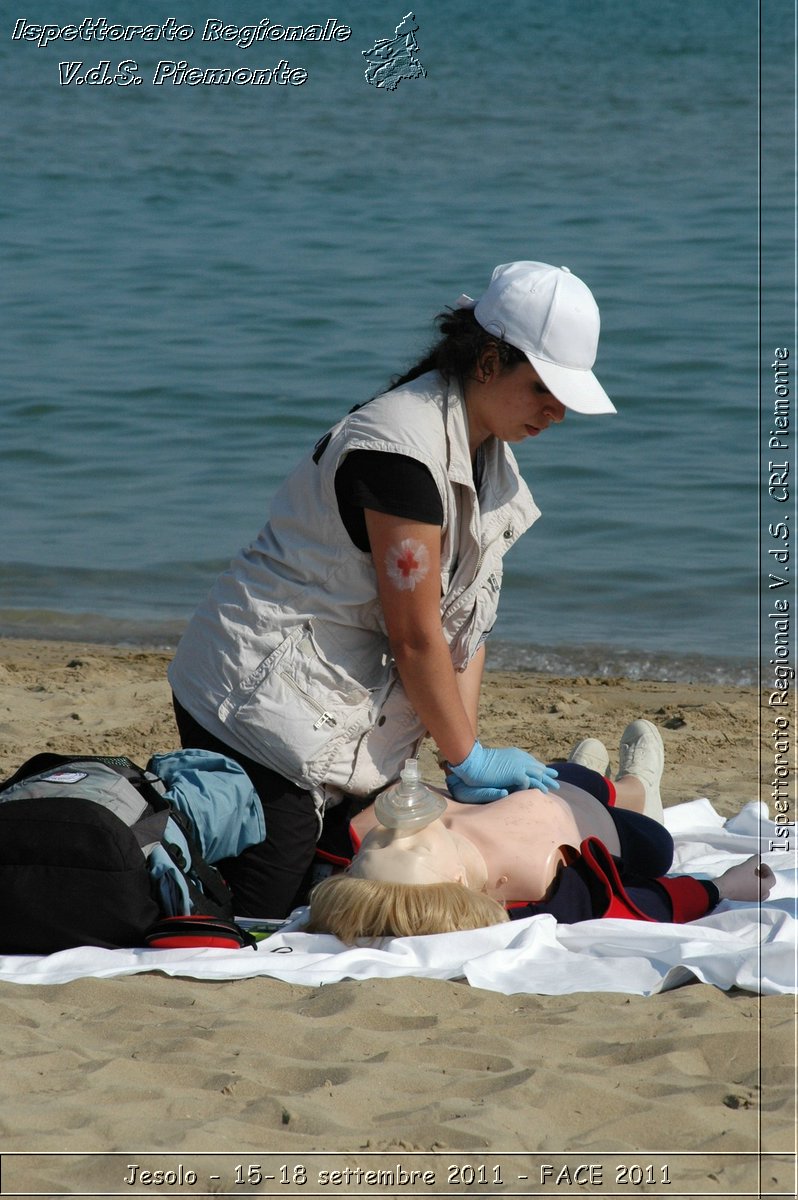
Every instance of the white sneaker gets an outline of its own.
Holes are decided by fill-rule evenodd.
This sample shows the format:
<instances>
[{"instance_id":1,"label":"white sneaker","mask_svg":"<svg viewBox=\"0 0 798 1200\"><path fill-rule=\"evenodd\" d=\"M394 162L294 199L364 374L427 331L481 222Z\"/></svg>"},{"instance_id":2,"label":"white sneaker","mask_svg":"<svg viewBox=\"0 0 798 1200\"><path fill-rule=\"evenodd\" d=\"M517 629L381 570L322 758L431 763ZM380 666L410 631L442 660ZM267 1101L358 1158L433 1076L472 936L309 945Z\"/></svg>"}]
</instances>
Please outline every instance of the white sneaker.
<instances>
[{"instance_id":1,"label":"white sneaker","mask_svg":"<svg viewBox=\"0 0 798 1200\"><path fill-rule=\"evenodd\" d=\"M643 719L638 719L629 724L623 732L619 748L619 768L615 780L620 780L623 776L631 775L642 781L645 791L644 814L664 825L664 816L660 792L660 785L664 767L664 745L660 734L655 724Z\"/></svg>"},{"instance_id":2,"label":"white sneaker","mask_svg":"<svg viewBox=\"0 0 798 1200\"><path fill-rule=\"evenodd\" d=\"M609 764L609 754L605 746L600 740L593 738L587 738L577 743L569 752L568 761L582 765L602 775L607 775Z\"/></svg>"}]
</instances>

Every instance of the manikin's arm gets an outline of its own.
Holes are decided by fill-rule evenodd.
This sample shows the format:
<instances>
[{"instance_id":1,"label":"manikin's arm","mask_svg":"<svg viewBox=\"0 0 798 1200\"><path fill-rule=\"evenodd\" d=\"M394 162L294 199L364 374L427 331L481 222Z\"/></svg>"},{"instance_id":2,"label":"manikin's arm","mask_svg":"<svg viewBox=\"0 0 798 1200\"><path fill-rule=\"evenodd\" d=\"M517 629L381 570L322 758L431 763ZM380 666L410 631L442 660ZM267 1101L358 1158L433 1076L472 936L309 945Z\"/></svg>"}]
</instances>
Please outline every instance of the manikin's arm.
<instances>
[{"instance_id":1,"label":"manikin's arm","mask_svg":"<svg viewBox=\"0 0 798 1200\"><path fill-rule=\"evenodd\" d=\"M730 868L714 881L721 899L744 901L756 901L766 899L775 883L775 876L770 867L763 863L757 854L744 862Z\"/></svg>"}]
</instances>

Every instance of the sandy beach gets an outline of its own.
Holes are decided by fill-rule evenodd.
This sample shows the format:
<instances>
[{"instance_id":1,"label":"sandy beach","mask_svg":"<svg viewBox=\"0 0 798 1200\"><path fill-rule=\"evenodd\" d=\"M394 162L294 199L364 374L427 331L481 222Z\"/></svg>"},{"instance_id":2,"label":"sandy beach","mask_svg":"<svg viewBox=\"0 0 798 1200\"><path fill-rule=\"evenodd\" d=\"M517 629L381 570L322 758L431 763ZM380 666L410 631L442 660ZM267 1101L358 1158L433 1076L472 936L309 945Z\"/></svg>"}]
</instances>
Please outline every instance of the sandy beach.
<instances>
[{"instance_id":1,"label":"sandy beach","mask_svg":"<svg viewBox=\"0 0 798 1200\"><path fill-rule=\"evenodd\" d=\"M347 981L315 990L264 978L220 983L142 975L48 987L0 985L3 1091L15 1097L0 1117L3 1151L136 1151L156 1153L347 1151L351 1162L368 1153L462 1152L477 1163L500 1151L606 1153L671 1155L671 1194L724 1194L749 1186L755 1159L732 1157L741 1152L788 1151L793 1141L793 998L758 996L696 984L646 999L614 993L508 997L457 983L415 979ZM660 726L666 746L665 805L706 795L725 817L757 795L758 698L755 689L491 673L485 693L482 734L487 742L526 744L545 759L563 755L580 736L600 736L613 749L627 721L642 715ZM138 762L177 745L165 675L169 652L29 640L0 642L0 774L6 776L36 751L125 753ZM24 1182L59 1190L43 1159L31 1161ZM790 1186L784 1166L768 1161L764 1188ZM425 774L438 777L430 753L424 752Z\"/></svg>"}]
</instances>

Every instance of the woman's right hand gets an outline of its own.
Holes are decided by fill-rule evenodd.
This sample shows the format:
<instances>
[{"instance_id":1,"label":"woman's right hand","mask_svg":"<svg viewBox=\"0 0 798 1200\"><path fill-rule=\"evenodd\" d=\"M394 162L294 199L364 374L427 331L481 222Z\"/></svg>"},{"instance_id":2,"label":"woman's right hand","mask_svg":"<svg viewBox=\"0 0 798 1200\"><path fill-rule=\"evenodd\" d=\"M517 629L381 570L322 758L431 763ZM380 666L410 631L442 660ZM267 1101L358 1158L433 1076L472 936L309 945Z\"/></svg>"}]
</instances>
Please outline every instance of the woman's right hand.
<instances>
[{"instance_id":1,"label":"woman's right hand","mask_svg":"<svg viewBox=\"0 0 798 1200\"><path fill-rule=\"evenodd\" d=\"M451 796L460 803L469 804L480 804L489 803L505 797L510 793L505 789L470 786L464 783L451 769L446 775L446 783Z\"/></svg>"}]
</instances>

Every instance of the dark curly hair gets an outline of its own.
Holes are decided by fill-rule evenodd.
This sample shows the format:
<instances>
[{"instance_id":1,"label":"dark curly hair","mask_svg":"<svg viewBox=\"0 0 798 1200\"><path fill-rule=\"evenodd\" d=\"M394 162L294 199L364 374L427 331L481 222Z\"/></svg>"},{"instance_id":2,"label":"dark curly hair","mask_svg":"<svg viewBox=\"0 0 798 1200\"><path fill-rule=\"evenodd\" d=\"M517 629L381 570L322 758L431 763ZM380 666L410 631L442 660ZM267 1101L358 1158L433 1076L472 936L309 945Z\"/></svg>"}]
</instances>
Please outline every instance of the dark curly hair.
<instances>
[{"instance_id":1,"label":"dark curly hair","mask_svg":"<svg viewBox=\"0 0 798 1200\"><path fill-rule=\"evenodd\" d=\"M486 349L496 349L502 370L528 360L523 352L501 339L487 332L476 319L472 309L467 308L447 309L436 316L435 320L442 336L419 361L405 373L392 379L388 391L401 386L432 370L438 370L448 382L454 377L462 383L474 374L481 356Z\"/></svg>"}]
</instances>

